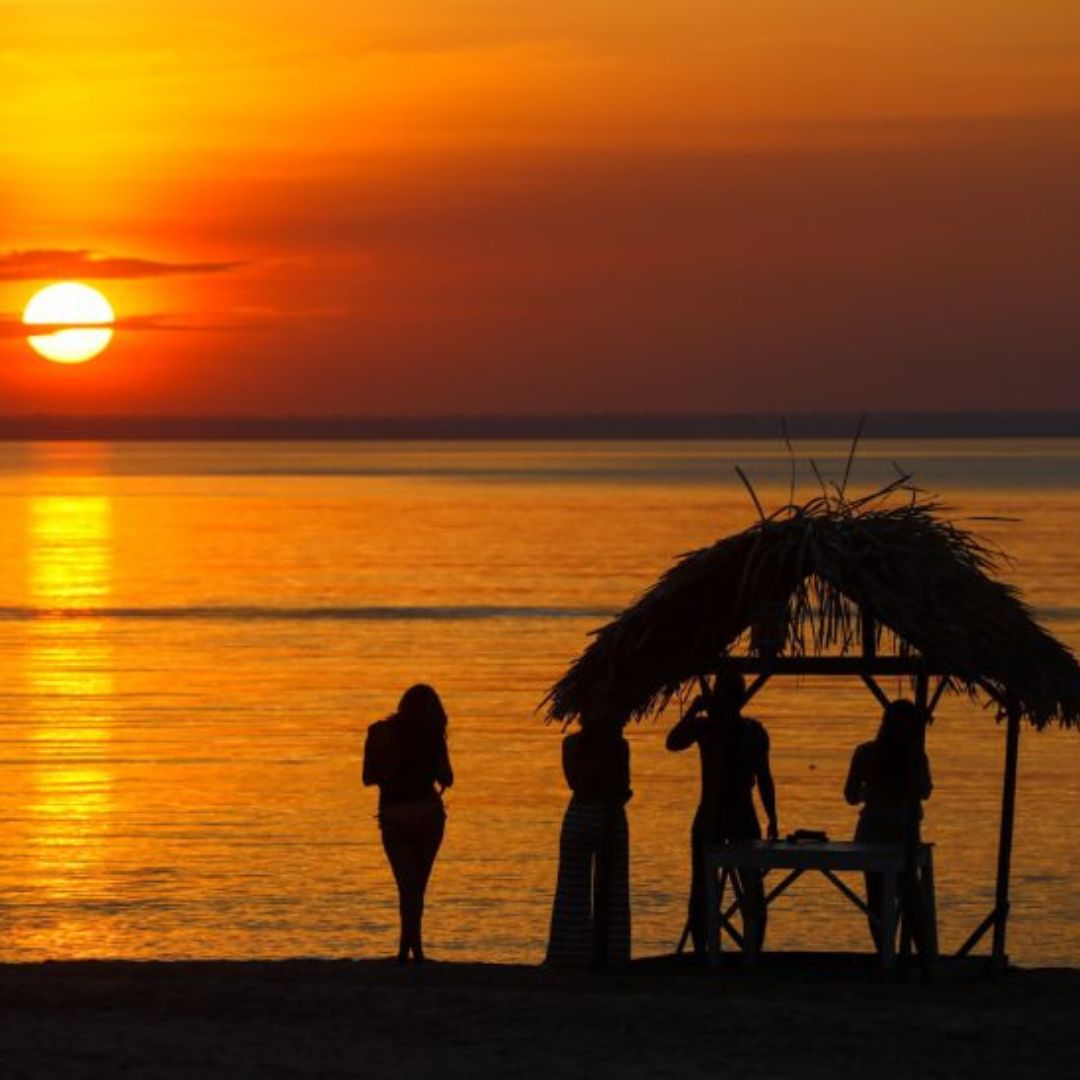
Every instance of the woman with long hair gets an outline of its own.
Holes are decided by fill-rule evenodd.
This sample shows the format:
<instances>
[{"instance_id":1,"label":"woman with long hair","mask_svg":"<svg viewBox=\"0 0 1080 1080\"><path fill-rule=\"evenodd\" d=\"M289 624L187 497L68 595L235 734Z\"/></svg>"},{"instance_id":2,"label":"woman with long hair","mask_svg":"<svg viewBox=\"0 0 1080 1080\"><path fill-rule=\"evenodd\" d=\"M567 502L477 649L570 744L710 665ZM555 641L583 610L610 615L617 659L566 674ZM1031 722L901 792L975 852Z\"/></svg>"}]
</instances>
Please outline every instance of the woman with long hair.
<instances>
[{"instance_id":1,"label":"woman with long hair","mask_svg":"<svg viewBox=\"0 0 1080 1080\"><path fill-rule=\"evenodd\" d=\"M862 806L854 837L857 842L908 845L911 852L921 841L922 802L930 796L933 787L925 747L926 712L909 700L899 699L891 702L884 711L875 740L861 744L854 751L844 792L848 804ZM870 928L876 947L881 945L881 931L877 917L881 910L883 884L879 874L866 874L866 888ZM900 890L904 897L914 896L913 882L903 881ZM918 937L920 929L917 911L911 910L907 913L915 924L913 928Z\"/></svg>"},{"instance_id":2,"label":"woman with long hair","mask_svg":"<svg viewBox=\"0 0 1080 1080\"><path fill-rule=\"evenodd\" d=\"M546 963L563 965L614 964L630 961L629 857L628 826L624 804L631 798L629 745L622 734L622 724L594 720L563 739L562 754L563 772L572 795L561 828L558 871Z\"/></svg>"},{"instance_id":3,"label":"woman with long hair","mask_svg":"<svg viewBox=\"0 0 1080 1080\"><path fill-rule=\"evenodd\" d=\"M425 684L415 684L404 693L394 714L369 726L365 744L363 770L363 785L379 787L379 821L383 845L396 882L399 896L400 928L398 962L423 961L422 922L426 887L443 837L446 817L441 794L454 783L447 745L447 716L436 690Z\"/></svg>"}]
</instances>

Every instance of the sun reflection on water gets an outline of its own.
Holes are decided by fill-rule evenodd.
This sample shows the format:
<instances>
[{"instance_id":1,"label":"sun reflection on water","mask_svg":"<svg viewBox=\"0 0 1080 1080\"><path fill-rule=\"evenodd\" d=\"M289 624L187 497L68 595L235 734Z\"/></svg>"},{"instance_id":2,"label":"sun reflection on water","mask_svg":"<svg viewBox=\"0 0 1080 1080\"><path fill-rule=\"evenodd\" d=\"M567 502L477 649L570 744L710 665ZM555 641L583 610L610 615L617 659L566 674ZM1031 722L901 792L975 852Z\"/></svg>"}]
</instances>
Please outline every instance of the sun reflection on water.
<instances>
[{"instance_id":1,"label":"sun reflection on water","mask_svg":"<svg viewBox=\"0 0 1080 1080\"><path fill-rule=\"evenodd\" d=\"M534 712L545 689L584 645L600 617L564 613L616 609L640 593L677 552L747 525L747 497L739 484L665 484L652 472L701 449L644 447L613 475L609 448L560 450L571 466L601 479L534 479L552 466L550 446L517 449L138 445L53 443L0 452L0 498L13 512L0 536L0 771L0 890L4 961L114 957L152 959L378 955L393 948L397 902L374 820L376 795L359 784L364 731L412 680L436 684L447 703L457 783L430 896L431 953L448 959L529 962L544 956L565 797L557 732ZM935 785L924 830L934 844L942 944L955 949L992 906L1004 732L965 699L946 696L929 739ZM1022 736L1009 951L1023 964L1075 963L1080 954L1074 732L1046 731ZM771 734L782 830L808 826L849 837L856 817L841 795L852 748L877 729L875 702L862 686L809 680L799 685L770 683L754 707ZM698 763L663 749L674 714L631 730L634 799L630 802L635 956L671 951L683 926ZM969 486L958 464L945 488L963 512L1024 518L1025 528L990 522L986 530L1017 558L1015 578L1069 645L1080 644L1079 484L1047 491ZM773 948L866 949L866 924L827 882L806 881L781 897L768 931ZM562 613L454 620L413 617L418 609L480 606ZM461 477L403 475L420 458L442 466L461 459ZM319 607L336 612L409 610L409 618L306 617Z\"/></svg>"},{"instance_id":2,"label":"sun reflection on water","mask_svg":"<svg viewBox=\"0 0 1080 1080\"><path fill-rule=\"evenodd\" d=\"M113 656L100 619L89 616L65 617L59 613L92 609L106 602L111 591L112 511L110 498L92 494L36 496L30 503L28 595L34 607L47 615L30 624L26 676L34 722L32 731L35 759L31 800L27 808L30 821L30 854L37 883L55 902L82 895L89 886L87 872L104 854L113 803L113 775L106 762L111 725L111 703L114 689Z\"/></svg>"}]
</instances>

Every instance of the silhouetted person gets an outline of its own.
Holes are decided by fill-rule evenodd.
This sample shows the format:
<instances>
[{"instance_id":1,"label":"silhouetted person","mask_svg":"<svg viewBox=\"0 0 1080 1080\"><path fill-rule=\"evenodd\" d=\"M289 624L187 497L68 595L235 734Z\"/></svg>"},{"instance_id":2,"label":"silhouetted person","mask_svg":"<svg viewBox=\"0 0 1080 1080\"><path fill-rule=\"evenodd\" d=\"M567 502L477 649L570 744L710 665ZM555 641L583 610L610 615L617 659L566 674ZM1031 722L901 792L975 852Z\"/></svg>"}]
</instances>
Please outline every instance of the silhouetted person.
<instances>
[{"instance_id":1,"label":"silhouetted person","mask_svg":"<svg viewBox=\"0 0 1080 1080\"><path fill-rule=\"evenodd\" d=\"M625 804L631 797L629 747L618 722L586 719L583 729L563 738L562 759L565 778L572 793L560 834L559 869L552 914L547 962L553 964L624 963L630 959L630 924L628 829Z\"/></svg>"},{"instance_id":2,"label":"silhouetted person","mask_svg":"<svg viewBox=\"0 0 1080 1080\"><path fill-rule=\"evenodd\" d=\"M925 749L925 712L909 700L898 699L885 708L876 738L857 747L854 752L844 790L848 804L862 806L854 837L857 842L909 845L909 855L921 841L922 801L930 797L932 786L929 764ZM867 902L871 915L869 925L876 948L881 948L880 918L883 886L880 874L865 874ZM920 908L906 901L916 895L915 884L910 866L899 885L916 943L922 953Z\"/></svg>"},{"instance_id":3,"label":"silhouetted person","mask_svg":"<svg viewBox=\"0 0 1080 1080\"><path fill-rule=\"evenodd\" d=\"M434 688L419 683L405 692L394 715L369 727L364 750L363 784L379 786L379 820L383 844L398 887L401 926L398 960L405 963L411 953L414 961L423 961L422 924L425 891L444 831L446 817L441 794L454 783L446 739L447 715Z\"/></svg>"},{"instance_id":4,"label":"silhouetted person","mask_svg":"<svg viewBox=\"0 0 1080 1080\"><path fill-rule=\"evenodd\" d=\"M691 833L692 877L689 904L689 921L695 954L701 959L705 954L707 926L705 870L702 857L704 849L714 844L761 839L761 829L754 806L753 791L756 784L768 821L768 839L777 839L778 833L774 785L769 763L769 737L762 723L740 713L746 694L744 679L736 673L726 673L719 678L714 692L697 698L685 716L670 732L665 743L670 751L682 751L697 743L701 765L701 795ZM735 873L746 909L755 911L759 931L758 948L764 939L766 912L761 876L757 871L743 870ZM747 925L744 911L744 934Z\"/></svg>"}]
</instances>

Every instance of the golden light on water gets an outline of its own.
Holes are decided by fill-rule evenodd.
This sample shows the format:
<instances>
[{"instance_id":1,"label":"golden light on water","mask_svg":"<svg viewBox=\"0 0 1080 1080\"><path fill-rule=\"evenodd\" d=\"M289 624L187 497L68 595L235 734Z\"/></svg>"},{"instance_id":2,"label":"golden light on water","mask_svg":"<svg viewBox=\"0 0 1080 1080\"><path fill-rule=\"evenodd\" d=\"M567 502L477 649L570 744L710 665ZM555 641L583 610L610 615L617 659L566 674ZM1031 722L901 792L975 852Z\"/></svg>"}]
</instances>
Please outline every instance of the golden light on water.
<instances>
[{"instance_id":1,"label":"golden light on water","mask_svg":"<svg viewBox=\"0 0 1080 1080\"><path fill-rule=\"evenodd\" d=\"M539 722L538 699L604 617L640 593L678 550L705 544L753 521L742 485L715 482L733 455L770 468L753 445L502 446L92 444L64 442L13 451L0 487L12 512L0 548L8 573L0 601L0 668L7 691L0 791L0 896L5 897L3 960L381 955L394 947L398 905L378 833L375 793L359 784L366 725L391 710L403 686L422 679L438 687L451 714L451 750L459 779L448 800L449 819L430 894L432 954L449 959L530 962L543 957L565 804L558 731ZM1070 538L1080 514L1072 488L1026 490L972 485L1002 453L1016 474L1075 473L1078 445L989 446L948 444L868 445L863 470L885 472L900 453L948 463L943 485L963 513L1024 517L1026 529L988 521L988 535L1018 559L1016 581L1069 645L1080 641L1080 552ZM988 911L995 867L1003 732L964 698L946 695L929 736L935 791L926 808L925 835L934 842L942 945L956 948ZM1072 962L1080 946L1076 853L1069 827L1077 815L1074 732L1024 732L1018 798L1012 951L1026 963ZM838 839L851 836L856 815L841 796L853 746L874 735L881 711L861 683L772 680L753 705L771 735L782 830L819 827ZM635 797L630 801L635 956L671 952L685 921L690 828L698 793L698 760L663 747L674 714L630 730ZM805 879L781 898L768 928L772 949L868 949L865 921L827 883ZM760 491L768 506L789 496L782 450ZM447 619L444 613L489 609L503 614ZM434 455L449 475L419 475Z\"/></svg>"},{"instance_id":2,"label":"golden light on water","mask_svg":"<svg viewBox=\"0 0 1080 1080\"><path fill-rule=\"evenodd\" d=\"M113 335L110 325L116 320L113 310L105 296L94 288L78 282L61 282L44 287L32 297L24 310L23 321L26 326L47 326L53 328L49 333L28 336L28 342L38 354L51 361L63 364L77 364L85 362L100 354L108 345ZM71 328L62 328L64 324L71 324Z\"/></svg>"},{"instance_id":3,"label":"golden light on water","mask_svg":"<svg viewBox=\"0 0 1080 1080\"><path fill-rule=\"evenodd\" d=\"M64 495L37 496L30 504L30 595L39 606L49 608L90 608L105 598L110 592L111 540L111 501L102 495Z\"/></svg>"},{"instance_id":4,"label":"golden light on water","mask_svg":"<svg viewBox=\"0 0 1080 1080\"><path fill-rule=\"evenodd\" d=\"M112 774L104 759L110 739L114 657L100 619L80 616L76 618L40 618L32 621L26 676L36 722L31 736L37 758L27 810L31 829L29 843L37 881L57 903L80 894L88 887L86 872L102 855L113 805ZM106 600L110 592L112 527L110 500L98 495L39 495L29 505L29 598L38 610L51 611L93 608ZM54 926L48 933L64 935L63 929Z\"/></svg>"}]
</instances>

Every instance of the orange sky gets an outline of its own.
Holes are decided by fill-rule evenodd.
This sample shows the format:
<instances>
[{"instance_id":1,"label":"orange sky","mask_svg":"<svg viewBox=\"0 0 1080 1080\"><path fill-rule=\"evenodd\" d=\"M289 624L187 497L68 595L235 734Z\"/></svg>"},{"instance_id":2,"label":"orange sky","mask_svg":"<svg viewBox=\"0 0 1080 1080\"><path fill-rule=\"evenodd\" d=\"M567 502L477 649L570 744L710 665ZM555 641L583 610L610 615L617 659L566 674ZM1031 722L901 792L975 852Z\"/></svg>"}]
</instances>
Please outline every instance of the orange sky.
<instances>
[{"instance_id":1,"label":"orange sky","mask_svg":"<svg viewBox=\"0 0 1080 1080\"><path fill-rule=\"evenodd\" d=\"M385 5L239 0L162 5L133 0L0 0L0 411L11 413L358 413L792 410L978 406L1080 407L1080 182L1080 5L1073 0L895 0L671 0L667 3L571 0L403 0ZM65 369L34 357L14 325L26 300L49 276L27 279L15 252L94 253L152 264L95 282L139 329L122 329L101 358Z\"/></svg>"}]
</instances>

